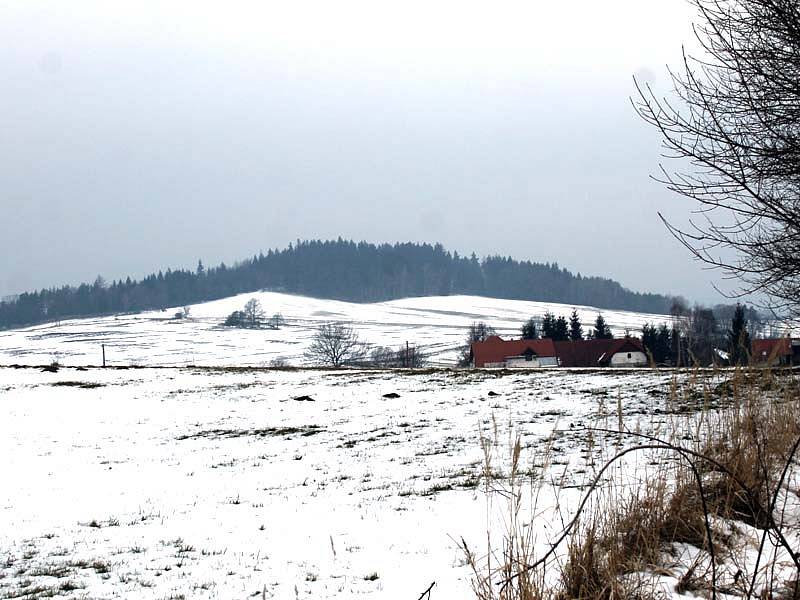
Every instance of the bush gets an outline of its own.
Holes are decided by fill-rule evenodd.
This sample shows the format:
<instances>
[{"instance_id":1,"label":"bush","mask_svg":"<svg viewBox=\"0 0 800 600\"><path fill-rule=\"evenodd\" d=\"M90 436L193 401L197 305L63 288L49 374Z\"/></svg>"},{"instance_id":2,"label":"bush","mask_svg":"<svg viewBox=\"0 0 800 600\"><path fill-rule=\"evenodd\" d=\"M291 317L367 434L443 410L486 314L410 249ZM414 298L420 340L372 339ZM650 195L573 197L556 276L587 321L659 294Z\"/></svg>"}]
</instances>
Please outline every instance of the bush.
<instances>
[{"instance_id":1,"label":"bush","mask_svg":"<svg viewBox=\"0 0 800 600\"><path fill-rule=\"evenodd\" d=\"M368 362L370 366L378 368L421 368L427 365L428 359L425 353L421 351L415 346L402 346L396 350L388 347L378 346L371 349Z\"/></svg>"},{"instance_id":2,"label":"bush","mask_svg":"<svg viewBox=\"0 0 800 600\"><path fill-rule=\"evenodd\" d=\"M259 301L255 298L250 298L245 304L242 310L233 311L228 316L224 322L224 326L244 328L260 328L263 322L265 313Z\"/></svg>"},{"instance_id":3,"label":"bush","mask_svg":"<svg viewBox=\"0 0 800 600\"><path fill-rule=\"evenodd\" d=\"M224 326L233 327L244 327L245 317L243 311L237 311L230 313L224 322Z\"/></svg>"}]
</instances>

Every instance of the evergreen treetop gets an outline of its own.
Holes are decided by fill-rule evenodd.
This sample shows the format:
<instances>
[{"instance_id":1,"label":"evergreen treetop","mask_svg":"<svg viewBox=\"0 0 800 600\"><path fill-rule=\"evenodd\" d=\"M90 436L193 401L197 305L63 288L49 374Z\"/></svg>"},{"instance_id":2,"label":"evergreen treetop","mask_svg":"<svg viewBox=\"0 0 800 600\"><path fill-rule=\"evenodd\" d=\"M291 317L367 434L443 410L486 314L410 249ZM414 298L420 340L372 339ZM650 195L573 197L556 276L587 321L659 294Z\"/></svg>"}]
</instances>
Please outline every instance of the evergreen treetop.
<instances>
[{"instance_id":1,"label":"evergreen treetop","mask_svg":"<svg viewBox=\"0 0 800 600\"><path fill-rule=\"evenodd\" d=\"M583 331L579 316L577 310L573 308L570 318L569 325L569 336L572 341L578 341L583 339Z\"/></svg>"}]
</instances>

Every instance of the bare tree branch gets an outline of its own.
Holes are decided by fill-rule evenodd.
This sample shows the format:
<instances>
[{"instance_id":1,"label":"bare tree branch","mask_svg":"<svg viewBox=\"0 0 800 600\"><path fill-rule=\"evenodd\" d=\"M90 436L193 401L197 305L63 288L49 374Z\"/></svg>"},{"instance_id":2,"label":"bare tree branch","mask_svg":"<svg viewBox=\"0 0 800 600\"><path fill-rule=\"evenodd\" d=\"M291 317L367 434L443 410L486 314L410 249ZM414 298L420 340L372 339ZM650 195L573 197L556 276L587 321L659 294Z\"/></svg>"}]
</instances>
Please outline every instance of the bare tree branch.
<instances>
[{"instance_id":1,"label":"bare tree branch","mask_svg":"<svg viewBox=\"0 0 800 600\"><path fill-rule=\"evenodd\" d=\"M631 100L642 119L661 133L665 158L683 162L675 171L661 166L661 173L654 177L669 189L697 202L699 219L691 219L686 227L665 222L671 234L690 250L696 259L741 282L734 296L763 292L771 298L773 307L800 316L800 126L800 8L795 0L688 0L698 11L699 22L693 29L704 55L698 59L684 52L680 73L669 71L678 105L656 95L651 88L635 81L637 98Z\"/></svg>"}]
</instances>

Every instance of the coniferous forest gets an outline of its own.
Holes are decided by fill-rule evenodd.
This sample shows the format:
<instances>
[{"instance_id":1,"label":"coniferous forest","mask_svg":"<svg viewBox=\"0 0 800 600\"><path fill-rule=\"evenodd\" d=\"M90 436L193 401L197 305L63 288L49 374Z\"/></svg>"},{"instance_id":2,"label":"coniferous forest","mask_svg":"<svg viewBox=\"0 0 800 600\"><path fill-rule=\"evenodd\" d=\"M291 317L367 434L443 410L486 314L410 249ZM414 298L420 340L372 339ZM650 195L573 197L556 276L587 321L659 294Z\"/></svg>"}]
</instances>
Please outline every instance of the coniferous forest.
<instances>
[{"instance_id":1,"label":"coniferous forest","mask_svg":"<svg viewBox=\"0 0 800 600\"><path fill-rule=\"evenodd\" d=\"M159 271L140 280L115 280L109 284L100 277L92 284L45 289L0 302L0 329L68 318L140 311L187 305L257 290L267 290L356 302L371 302L418 296L465 294L511 299L544 301L663 314L669 312L672 297L634 292L607 278L576 275L558 265L515 260L507 257L491 256L480 260L474 255L467 257L446 250L440 245L409 243L385 244L357 243L340 239L335 241L300 241L282 250L271 250L230 266L204 267L200 261L196 269Z\"/></svg>"}]
</instances>

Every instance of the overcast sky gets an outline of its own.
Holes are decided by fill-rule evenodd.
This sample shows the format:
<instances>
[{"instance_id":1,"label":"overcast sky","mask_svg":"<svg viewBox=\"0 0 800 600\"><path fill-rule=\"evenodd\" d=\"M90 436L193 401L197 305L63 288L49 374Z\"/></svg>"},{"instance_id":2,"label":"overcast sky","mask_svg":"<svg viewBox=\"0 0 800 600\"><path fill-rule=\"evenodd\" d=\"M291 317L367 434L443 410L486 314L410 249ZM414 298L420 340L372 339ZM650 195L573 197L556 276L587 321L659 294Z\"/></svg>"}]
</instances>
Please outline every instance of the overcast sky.
<instances>
[{"instance_id":1,"label":"overcast sky","mask_svg":"<svg viewBox=\"0 0 800 600\"><path fill-rule=\"evenodd\" d=\"M659 166L659 137L635 116L629 102L635 74L667 93L666 64L678 65L682 43L690 43L692 14L683 0L632 0L557 2L380 1L292 2L109 2L12 0L0 5L0 256L0 295L46 286L140 275L162 268L229 262L300 239L341 237L372 241L439 241L452 250L556 262L578 272L613 277L632 289L683 294L693 300L718 301L710 278L668 234L655 213L659 210L684 223L691 206L648 178Z\"/></svg>"}]
</instances>

